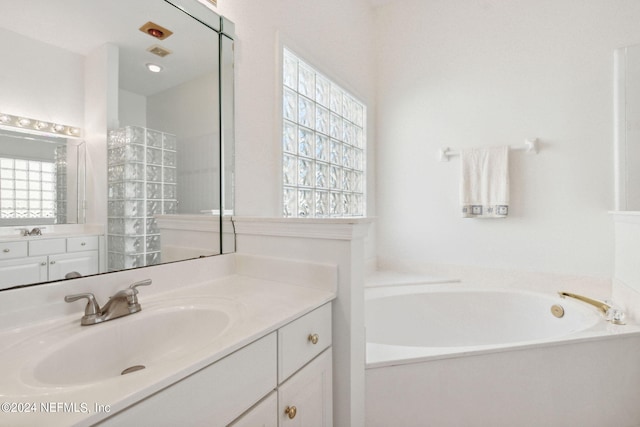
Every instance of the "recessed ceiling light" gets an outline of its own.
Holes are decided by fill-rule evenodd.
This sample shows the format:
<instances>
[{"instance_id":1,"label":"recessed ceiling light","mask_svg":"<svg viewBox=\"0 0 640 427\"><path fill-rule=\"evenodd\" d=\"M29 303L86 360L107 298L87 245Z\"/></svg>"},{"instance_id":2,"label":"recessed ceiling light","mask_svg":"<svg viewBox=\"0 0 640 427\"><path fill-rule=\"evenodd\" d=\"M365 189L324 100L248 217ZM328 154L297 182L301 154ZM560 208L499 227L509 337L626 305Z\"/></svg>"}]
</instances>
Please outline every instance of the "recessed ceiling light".
<instances>
[{"instance_id":1,"label":"recessed ceiling light","mask_svg":"<svg viewBox=\"0 0 640 427\"><path fill-rule=\"evenodd\" d=\"M152 72L157 73L161 72L163 68L160 66L156 64L151 63L147 63L146 66L148 70Z\"/></svg>"}]
</instances>

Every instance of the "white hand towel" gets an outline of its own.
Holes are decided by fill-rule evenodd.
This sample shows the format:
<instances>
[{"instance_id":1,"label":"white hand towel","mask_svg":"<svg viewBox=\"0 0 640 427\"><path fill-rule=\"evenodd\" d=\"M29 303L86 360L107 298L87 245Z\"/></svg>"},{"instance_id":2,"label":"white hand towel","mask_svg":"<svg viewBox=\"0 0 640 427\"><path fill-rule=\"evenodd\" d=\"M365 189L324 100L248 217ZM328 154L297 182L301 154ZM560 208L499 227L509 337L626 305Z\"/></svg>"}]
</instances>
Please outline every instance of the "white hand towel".
<instances>
[{"instance_id":1,"label":"white hand towel","mask_svg":"<svg viewBox=\"0 0 640 427\"><path fill-rule=\"evenodd\" d=\"M508 215L509 199L508 146L497 147L475 148L461 150L461 167L460 200L462 208L462 217L467 218L503 218Z\"/></svg>"}]
</instances>

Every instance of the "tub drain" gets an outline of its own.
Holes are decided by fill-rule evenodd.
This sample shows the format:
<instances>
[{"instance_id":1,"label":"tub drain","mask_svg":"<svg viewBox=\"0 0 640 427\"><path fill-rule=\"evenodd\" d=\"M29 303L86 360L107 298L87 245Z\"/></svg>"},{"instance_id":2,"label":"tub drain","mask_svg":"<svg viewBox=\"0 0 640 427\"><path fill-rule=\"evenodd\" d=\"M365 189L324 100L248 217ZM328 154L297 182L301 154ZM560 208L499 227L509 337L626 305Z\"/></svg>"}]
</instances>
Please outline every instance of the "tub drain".
<instances>
[{"instance_id":1,"label":"tub drain","mask_svg":"<svg viewBox=\"0 0 640 427\"><path fill-rule=\"evenodd\" d=\"M145 366L143 365L135 365L124 369L121 373L121 375L129 374L130 373L144 369L145 369Z\"/></svg>"},{"instance_id":2,"label":"tub drain","mask_svg":"<svg viewBox=\"0 0 640 427\"><path fill-rule=\"evenodd\" d=\"M554 316L558 318L562 318L564 315L564 308L561 306L556 304L551 307L551 312Z\"/></svg>"}]
</instances>

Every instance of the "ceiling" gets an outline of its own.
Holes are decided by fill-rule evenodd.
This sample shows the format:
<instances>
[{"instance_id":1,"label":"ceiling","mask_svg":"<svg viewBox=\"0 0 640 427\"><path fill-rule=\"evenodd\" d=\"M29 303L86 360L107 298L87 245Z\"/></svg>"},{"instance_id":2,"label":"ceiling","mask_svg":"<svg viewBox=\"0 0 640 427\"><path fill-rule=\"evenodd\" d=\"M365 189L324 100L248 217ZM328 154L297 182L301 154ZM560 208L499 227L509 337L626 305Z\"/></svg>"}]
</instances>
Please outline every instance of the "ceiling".
<instances>
[{"instance_id":1,"label":"ceiling","mask_svg":"<svg viewBox=\"0 0 640 427\"><path fill-rule=\"evenodd\" d=\"M396 2L401 1L399 0L369 0L373 7L377 7Z\"/></svg>"},{"instance_id":2,"label":"ceiling","mask_svg":"<svg viewBox=\"0 0 640 427\"><path fill-rule=\"evenodd\" d=\"M159 92L217 69L218 53L218 42L215 32L167 3L154 0L67 0L61 1L41 0L0 0L0 27L39 41L59 47L82 55L86 55L103 44L110 43L118 46L120 53L120 87L145 96ZM172 31L173 35L162 41L138 30L144 23L152 21ZM163 58L147 52L148 48L156 44L174 52ZM148 72L145 66L149 61L163 66L163 72L155 74Z\"/></svg>"}]
</instances>

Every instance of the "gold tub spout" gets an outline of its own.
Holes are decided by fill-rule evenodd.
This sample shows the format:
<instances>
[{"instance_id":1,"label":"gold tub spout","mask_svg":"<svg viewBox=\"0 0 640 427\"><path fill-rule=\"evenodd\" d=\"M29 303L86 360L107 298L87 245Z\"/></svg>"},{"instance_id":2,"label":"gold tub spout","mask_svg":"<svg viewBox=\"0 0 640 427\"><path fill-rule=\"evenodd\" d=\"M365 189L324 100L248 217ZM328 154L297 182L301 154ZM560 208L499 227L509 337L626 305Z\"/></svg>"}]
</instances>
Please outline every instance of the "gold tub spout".
<instances>
[{"instance_id":1,"label":"gold tub spout","mask_svg":"<svg viewBox=\"0 0 640 427\"><path fill-rule=\"evenodd\" d=\"M563 298L567 297L579 300L595 307L601 312L606 319L612 323L621 325L625 324L624 321L624 313L620 310L615 308L608 304L604 302L573 293L565 292L558 292L559 296Z\"/></svg>"}]
</instances>

